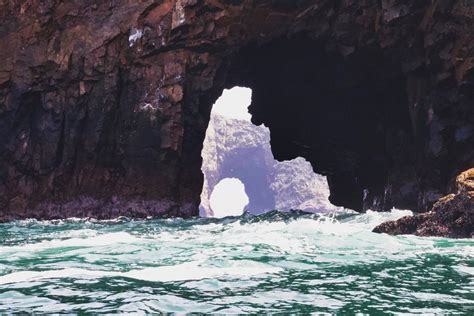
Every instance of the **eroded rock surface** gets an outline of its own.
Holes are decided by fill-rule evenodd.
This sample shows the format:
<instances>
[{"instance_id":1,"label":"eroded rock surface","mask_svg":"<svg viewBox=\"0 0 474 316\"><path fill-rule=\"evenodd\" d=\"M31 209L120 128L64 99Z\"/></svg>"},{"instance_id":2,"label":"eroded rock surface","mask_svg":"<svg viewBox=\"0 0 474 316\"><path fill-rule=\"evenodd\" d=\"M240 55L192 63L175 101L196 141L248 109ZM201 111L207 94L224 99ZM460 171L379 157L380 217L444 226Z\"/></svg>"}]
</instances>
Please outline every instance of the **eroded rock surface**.
<instances>
[{"instance_id":1,"label":"eroded rock surface","mask_svg":"<svg viewBox=\"0 0 474 316\"><path fill-rule=\"evenodd\" d=\"M327 212L337 210L328 201L329 191L325 177L314 173L310 164L302 158L297 158L290 161L280 162L274 160L269 143L270 137L268 129L262 126L256 126L244 120L229 118L213 113L210 120L202 153L203 161L204 184L201 196L201 216L213 216L209 200L212 192L216 185L224 178L237 178L244 183L250 202L245 209L251 213L258 214L276 209L281 211L292 210L301 210L311 212Z\"/></svg>"},{"instance_id":2,"label":"eroded rock surface","mask_svg":"<svg viewBox=\"0 0 474 316\"><path fill-rule=\"evenodd\" d=\"M59 218L74 216L114 217L118 215L137 216L197 216L203 177L200 170L202 145L212 105L224 88L240 84L252 88L254 96L251 108L254 123L270 127L272 150L277 159L284 160L302 156L312 163L316 171L328 177L332 203L360 210L397 208L426 209L448 191L449 178L474 164L474 114L474 3L468 0L378 0L358 1L306 0L241 0L47 1L2 1L0 9L0 220L30 217Z\"/></svg>"},{"instance_id":3,"label":"eroded rock surface","mask_svg":"<svg viewBox=\"0 0 474 316\"><path fill-rule=\"evenodd\" d=\"M457 192L446 196L437 201L430 212L411 216L404 217L396 221L392 221L383 223L375 228L373 232L382 233L386 233L394 235L405 234L412 234L420 236L432 236L458 238L474 238L474 168L461 173L456 180Z\"/></svg>"}]
</instances>

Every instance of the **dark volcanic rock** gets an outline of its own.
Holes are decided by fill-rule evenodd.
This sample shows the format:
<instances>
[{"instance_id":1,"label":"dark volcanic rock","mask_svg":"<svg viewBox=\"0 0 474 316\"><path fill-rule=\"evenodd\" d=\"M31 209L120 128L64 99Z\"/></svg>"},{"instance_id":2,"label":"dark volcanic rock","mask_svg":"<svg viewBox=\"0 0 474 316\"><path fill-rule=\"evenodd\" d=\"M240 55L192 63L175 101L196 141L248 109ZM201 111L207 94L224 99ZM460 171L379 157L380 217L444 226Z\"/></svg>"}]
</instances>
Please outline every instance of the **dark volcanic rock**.
<instances>
[{"instance_id":1,"label":"dark volcanic rock","mask_svg":"<svg viewBox=\"0 0 474 316\"><path fill-rule=\"evenodd\" d=\"M397 207L423 210L448 192L449 178L474 165L474 3L468 0L442 0L346 1L310 0L284 1L265 0L233 1L222 0L66 1L3 1L0 6L0 220L30 217L49 218L76 216L112 217L117 215L142 216L190 216L198 214L199 197L203 181L200 153L212 105L225 87L243 85L252 88L254 96L251 108L254 123L270 127L272 151L277 159L284 160L302 156L312 163L316 171L328 177L332 203L360 210Z\"/></svg>"},{"instance_id":2,"label":"dark volcanic rock","mask_svg":"<svg viewBox=\"0 0 474 316\"><path fill-rule=\"evenodd\" d=\"M377 226L373 231L379 233L386 233L394 235L405 234L414 234L420 236L432 236L458 238L474 238L474 169L471 169L458 176L456 182L458 190L456 194L451 194L440 199L435 203L431 211L428 213L419 214L414 216L407 216L395 221L390 221Z\"/></svg>"}]
</instances>

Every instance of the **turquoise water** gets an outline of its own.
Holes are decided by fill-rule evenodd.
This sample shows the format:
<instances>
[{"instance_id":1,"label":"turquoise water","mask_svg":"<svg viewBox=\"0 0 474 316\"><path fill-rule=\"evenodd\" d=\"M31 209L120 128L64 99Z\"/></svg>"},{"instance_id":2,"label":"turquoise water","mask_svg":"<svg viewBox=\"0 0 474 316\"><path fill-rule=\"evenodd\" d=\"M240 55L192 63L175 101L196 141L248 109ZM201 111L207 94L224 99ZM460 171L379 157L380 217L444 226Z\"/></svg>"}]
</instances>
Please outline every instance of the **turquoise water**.
<instances>
[{"instance_id":1,"label":"turquoise water","mask_svg":"<svg viewBox=\"0 0 474 316\"><path fill-rule=\"evenodd\" d=\"M370 212L362 215L339 214L335 219L300 213L272 213L257 217L246 215L237 218L215 219L133 221L122 219L111 221L23 221L0 225L0 312L36 312L40 313L97 312L204 312L234 313L279 312L320 312L345 314L362 313L378 314L382 312L419 314L474 313L474 241L406 236L395 237L370 233L371 228L383 221L405 215L401 210L383 214Z\"/></svg>"}]
</instances>

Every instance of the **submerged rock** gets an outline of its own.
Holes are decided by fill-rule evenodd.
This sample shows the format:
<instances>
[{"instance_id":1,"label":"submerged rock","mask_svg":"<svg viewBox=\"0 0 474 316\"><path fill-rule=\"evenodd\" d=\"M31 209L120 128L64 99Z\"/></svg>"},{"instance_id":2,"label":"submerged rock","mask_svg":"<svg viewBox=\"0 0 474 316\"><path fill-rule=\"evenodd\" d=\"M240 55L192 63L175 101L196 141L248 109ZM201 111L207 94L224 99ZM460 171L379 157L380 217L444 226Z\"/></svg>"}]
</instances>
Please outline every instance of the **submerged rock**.
<instances>
[{"instance_id":1,"label":"submerged rock","mask_svg":"<svg viewBox=\"0 0 474 316\"><path fill-rule=\"evenodd\" d=\"M457 192L446 196L438 200L434 205L430 212L411 216L407 216L395 221L386 222L376 227L373 231L379 233L385 233L393 235L406 234L412 234L420 236L432 236L456 238L474 238L474 167L460 174L456 180Z\"/></svg>"}]
</instances>

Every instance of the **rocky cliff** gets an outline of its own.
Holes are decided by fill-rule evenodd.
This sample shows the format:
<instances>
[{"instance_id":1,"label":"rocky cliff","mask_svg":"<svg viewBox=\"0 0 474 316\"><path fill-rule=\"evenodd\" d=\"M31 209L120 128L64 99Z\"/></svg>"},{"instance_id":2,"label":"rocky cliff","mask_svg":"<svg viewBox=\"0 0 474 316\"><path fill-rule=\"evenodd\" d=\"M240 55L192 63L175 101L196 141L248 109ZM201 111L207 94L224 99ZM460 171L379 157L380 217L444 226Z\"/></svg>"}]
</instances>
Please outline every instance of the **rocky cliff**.
<instances>
[{"instance_id":1,"label":"rocky cliff","mask_svg":"<svg viewBox=\"0 0 474 316\"><path fill-rule=\"evenodd\" d=\"M30 217L59 218L70 216L112 217L117 215L140 216L197 216L202 180L200 155L212 105L225 87L240 85L252 88L254 97L251 107L254 123L270 127L272 151L279 161L301 156L311 162L317 172L327 176L333 203L358 210L396 207L423 210L448 192L449 182L457 173L474 165L474 69L474 3L469 0L338 0L170 0L116 1L2 0L0 6L0 220Z\"/></svg>"},{"instance_id":2,"label":"rocky cliff","mask_svg":"<svg viewBox=\"0 0 474 316\"><path fill-rule=\"evenodd\" d=\"M204 184L201 196L201 216L212 216L213 212L210 206L209 200L214 188L223 178L237 178L244 183L250 202L245 209L254 214L258 214L272 210L302 210L312 212L326 212L336 210L328 201L329 191L325 177L314 173L310 164L302 158L297 158L290 161L280 162L274 160L270 146L270 134L268 129L262 126L256 126L247 121L229 118L213 113L210 120L202 152L203 162L202 169L204 176Z\"/></svg>"}]
</instances>

